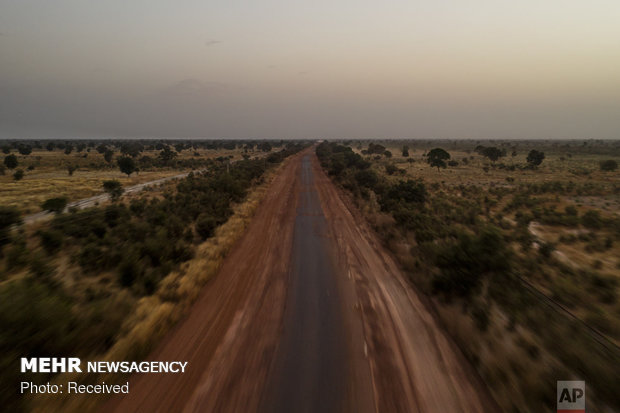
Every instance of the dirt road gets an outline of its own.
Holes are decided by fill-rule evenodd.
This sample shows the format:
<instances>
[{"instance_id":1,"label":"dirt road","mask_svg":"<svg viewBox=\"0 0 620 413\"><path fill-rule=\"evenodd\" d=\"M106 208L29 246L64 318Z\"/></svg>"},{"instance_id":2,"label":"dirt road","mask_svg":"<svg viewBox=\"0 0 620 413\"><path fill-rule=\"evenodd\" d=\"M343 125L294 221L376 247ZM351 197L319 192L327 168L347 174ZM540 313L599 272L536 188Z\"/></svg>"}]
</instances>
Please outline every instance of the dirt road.
<instances>
[{"instance_id":1,"label":"dirt road","mask_svg":"<svg viewBox=\"0 0 620 413\"><path fill-rule=\"evenodd\" d=\"M130 395L111 400L104 407L103 411L304 412L455 412L498 411L476 375L453 344L439 328L416 294L404 280L403 275L366 225L343 202L341 195L320 168L312 150L307 150L291 159L274 181L246 233L226 259L218 275L207 284L188 317L173 330L149 359L189 361L187 372L182 375L135 375L130 380Z\"/></svg>"},{"instance_id":2,"label":"dirt road","mask_svg":"<svg viewBox=\"0 0 620 413\"><path fill-rule=\"evenodd\" d=\"M106 192L92 197L82 199L68 203L64 210L65 212L72 208L83 209L91 207L109 200L110 196ZM190 172L186 172L184 173L158 179L151 181L138 184L125 188L122 195L137 193L148 187L158 185L174 179L178 179L186 177ZM30 224L53 217L55 213L47 211L42 211L37 213L31 214L23 217L23 224Z\"/></svg>"}]
</instances>

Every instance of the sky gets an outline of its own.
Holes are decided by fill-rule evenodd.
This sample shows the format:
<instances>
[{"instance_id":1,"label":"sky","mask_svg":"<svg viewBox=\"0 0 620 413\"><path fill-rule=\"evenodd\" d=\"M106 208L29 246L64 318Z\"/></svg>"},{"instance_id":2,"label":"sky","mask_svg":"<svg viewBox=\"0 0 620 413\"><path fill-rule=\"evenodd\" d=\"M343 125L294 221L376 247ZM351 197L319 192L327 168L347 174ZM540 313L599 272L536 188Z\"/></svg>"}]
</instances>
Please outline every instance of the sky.
<instances>
[{"instance_id":1,"label":"sky","mask_svg":"<svg viewBox=\"0 0 620 413\"><path fill-rule=\"evenodd\" d=\"M620 138L620 2L616 0L471 0L467 1L365 0L208 0L105 0L0 0L0 138L159 137L247 138L467 138L479 139Z\"/></svg>"}]
</instances>

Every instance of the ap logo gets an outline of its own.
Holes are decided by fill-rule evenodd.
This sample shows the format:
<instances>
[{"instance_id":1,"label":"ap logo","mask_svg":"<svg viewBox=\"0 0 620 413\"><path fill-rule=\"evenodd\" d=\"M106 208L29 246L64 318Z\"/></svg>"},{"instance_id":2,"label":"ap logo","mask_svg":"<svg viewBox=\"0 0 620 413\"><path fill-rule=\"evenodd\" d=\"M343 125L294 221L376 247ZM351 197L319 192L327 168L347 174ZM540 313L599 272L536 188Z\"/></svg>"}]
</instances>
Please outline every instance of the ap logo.
<instances>
[{"instance_id":1,"label":"ap logo","mask_svg":"<svg viewBox=\"0 0 620 413\"><path fill-rule=\"evenodd\" d=\"M557 413L585 413L585 381L557 381Z\"/></svg>"}]
</instances>

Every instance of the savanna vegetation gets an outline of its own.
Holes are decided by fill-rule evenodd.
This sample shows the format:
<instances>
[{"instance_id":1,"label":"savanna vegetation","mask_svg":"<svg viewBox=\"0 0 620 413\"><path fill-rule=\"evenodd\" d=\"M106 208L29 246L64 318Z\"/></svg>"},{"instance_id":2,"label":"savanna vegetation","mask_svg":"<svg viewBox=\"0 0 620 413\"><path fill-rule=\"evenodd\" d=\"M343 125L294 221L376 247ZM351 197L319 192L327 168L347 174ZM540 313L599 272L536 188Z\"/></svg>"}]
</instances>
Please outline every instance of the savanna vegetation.
<instances>
[{"instance_id":1,"label":"savanna vegetation","mask_svg":"<svg viewBox=\"0 0 620 413\"><path fill-rule=\"evenodd\" d=\"M0 205L15 206L24 214L32 214L40 211L41 203L52 196L63 196L70 202L99 194L104 180L119 180L126 189L131 186L204 168L214 159L223 162L264 157L275 151L281 150L285 145L284 141L160 140L85 140L26 140L0 141L2 150L0 168L0 183L3 189L0 193Z\"/></svg>"},{"instance_id":2,"label":"savanna vegetation","mask_svg":"<svg viewBox=\"0 0 620 413\"><path fill-rule=\"evenodd\" d=\"M42 208L56 213L50 220L29 225L23 224L21 209L14 206L0 206L0 387L0 404L8 411L28 410L28 399L17 397L18 381L30 380L36 383L54 380L51 376L34 375L27 377L19 373L19 357L67 356L100 357L113 350L120 359L144 356L150 347L195 296L195 291L217 267L221 258L242 230L245 221L230 223L232 217L239 215L238 221L248 219L249 207L243 208L248 192L261 185L267 172L287 157L303 148L306 144L290 142L271 146L264 156L230 161L229 157L206 159L199 164L201 168L182 178L138 194L124 197L121 183L116 180L105 180L100 188L111 195L111 202L80 210L73 208L66 210L67 198L54 196L43 202ZM195 261L202 266L199 275L187 273ZM81 143L71 143L71 153Z\"/></svg>"},{"instance_id":3,"label":"savanna vegetation","mask_svg":"<svg viewBox=\"0 0 620 413\"><path fill-rule=\"evenodd\" d=\"M613 141L445 141L324 142L317 147L317 155L328 174L347 191L398 260L416 288L427 295L438 317L488 385L499 404L506 411L548 411L555 409L556 380L585 380L588 387L588 410L605 412L607 407L620 408L617 386L620 368L620 207L620 177L616 171L620 143Z\"/></svg>"}]
</instances>

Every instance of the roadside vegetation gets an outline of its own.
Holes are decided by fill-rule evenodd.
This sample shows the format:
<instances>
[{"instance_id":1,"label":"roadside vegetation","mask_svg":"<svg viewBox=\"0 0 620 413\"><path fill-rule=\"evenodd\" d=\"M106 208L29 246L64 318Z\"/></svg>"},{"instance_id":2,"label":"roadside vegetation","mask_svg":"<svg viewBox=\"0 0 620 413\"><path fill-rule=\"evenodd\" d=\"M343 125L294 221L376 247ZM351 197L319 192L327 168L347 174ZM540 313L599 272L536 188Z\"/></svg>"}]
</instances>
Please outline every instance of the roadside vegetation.
<instances>
[{"instance_id":1,"label":"roadside vegetation","mask_svg":"<svg viewBox=\"0 0 620 413\"><path fill-rule=\"evenodd\" d=\"M585 380L588 387L588 410L605 411L606 407L620 408L620 397L617 392L620 364L620 177L617 172L620 144L613 141L556 142L552 141L410 141L350 142L325 142L317 147L317 154L326 173L353 196L353 200L396 257L416 288L427 295L436 315L486 382L501 407L507 411L547 411L555 409L556 380Z\"/></svg>"},{"instance_id":2,"label":"roadside vegetation","mask_svg":"<svg viewBox=\"0 0 620 413\"><path fill-rule=\"evenodd\" d=\"M19 373L19 357L74 356L92 359L111 357L115 360L134 360L144 357L165 331L176 322L196 297L200 286L215 273L222 259L248 223L262 193L258 190L277 164L303 148L306 144L286 142L274 150L271 145L265 156L241 159L231 162L229 158L209 159L200 164L201 168L185 177L139 194L123 197L121 182L106 179L100 187L111 195L111 202L89 208L64 212L67 201L65 197L52 197L43 203L42 208L57 213L50 221L24 226L20 209L14 206L0 206L0 368L0 404L9 411L30 410L29 399L17 396L18 381L45 382L56 378L37 375L28 378ZM101 378L88 375L80 378L90 382ZM70 403L94 402L75 397ZM69 401L55 395L57 404ZM80 404L71 409L81 410Z\"/></svg>"},{"instance_id":3,"label":"roadside vegetation","mask_svg":"<svg viewBox=\"0 0 620 413\"><path fill-rule=\"evenodd\" d=\"M3 189L0 193L0 205L17 207L22 214L31 214L41 211L40 206L46 199L57 196L67 197L68 203L99 194L104 180L118 180L125 187L204 168L213 160L233 161L266 157L273 151L284 148L284 141L233 141L177 140L173 141L153 140L101 140L22 140L17 141L1 141L0 184Z\"/></svg>"}]
</instances>

